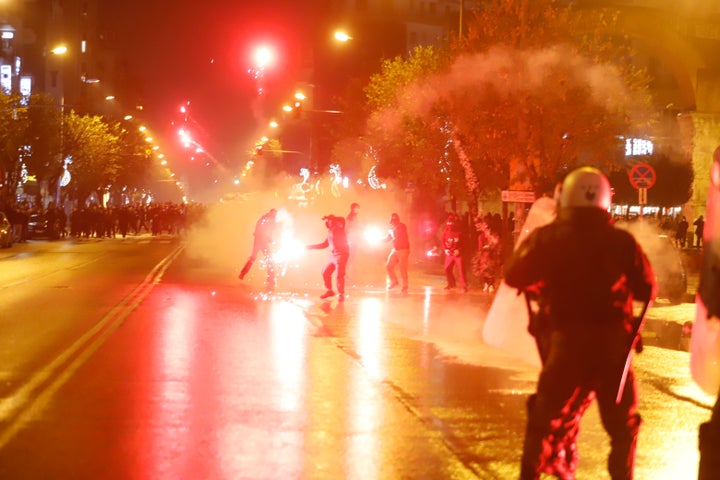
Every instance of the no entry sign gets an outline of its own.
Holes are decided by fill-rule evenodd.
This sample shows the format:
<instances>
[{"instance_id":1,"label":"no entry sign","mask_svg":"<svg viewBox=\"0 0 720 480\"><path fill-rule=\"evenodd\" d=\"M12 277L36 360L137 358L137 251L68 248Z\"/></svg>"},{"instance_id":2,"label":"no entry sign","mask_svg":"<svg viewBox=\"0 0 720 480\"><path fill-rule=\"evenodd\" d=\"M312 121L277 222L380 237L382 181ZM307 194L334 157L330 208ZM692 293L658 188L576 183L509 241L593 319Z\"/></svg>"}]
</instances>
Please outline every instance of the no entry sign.
<instances>
[{"instance_id":1,"label":"no entry sign","mask_svg":"<svg viewBox=\"0 0 720 480\"><path fill-rule=\"evenodd\" d=\"M632 186L637 189L650 188L655 184L656 179L656 175L653 167L647 164L641 163L633 166L629 172L629 180Z\"/></svg>"}]
</instances>

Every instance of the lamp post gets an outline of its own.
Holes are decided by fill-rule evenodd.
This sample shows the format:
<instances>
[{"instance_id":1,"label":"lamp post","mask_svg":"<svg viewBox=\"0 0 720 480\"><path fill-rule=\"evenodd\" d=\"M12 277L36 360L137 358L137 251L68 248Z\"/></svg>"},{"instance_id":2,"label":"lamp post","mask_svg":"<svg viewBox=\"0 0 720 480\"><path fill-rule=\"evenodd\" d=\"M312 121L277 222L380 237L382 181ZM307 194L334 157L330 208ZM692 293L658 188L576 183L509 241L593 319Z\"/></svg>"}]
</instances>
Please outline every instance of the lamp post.
<instances>
[{"instance_id":1,"label":"lamp post","mask_svg":"<svg viewBox=\"0 0 720 480\"><path fill-rule=\"evenodd\" d=\"M62 73L59 75L60 79L59 105L60 110L59 141L59 160L58 165L63 162L63 172L58 174L56 185L55 198L55 204L59 207L61 198L61 188L67 185L70 180L70 174L67 168L68 163L72 163L64 158L64 131L65 109L65 100L63 80L64 76ZM69 52L66 45L58 45L50 50L51 55L61 58ZM60 68L61 73L65 68Z\"/></svg>"}]
</instances>

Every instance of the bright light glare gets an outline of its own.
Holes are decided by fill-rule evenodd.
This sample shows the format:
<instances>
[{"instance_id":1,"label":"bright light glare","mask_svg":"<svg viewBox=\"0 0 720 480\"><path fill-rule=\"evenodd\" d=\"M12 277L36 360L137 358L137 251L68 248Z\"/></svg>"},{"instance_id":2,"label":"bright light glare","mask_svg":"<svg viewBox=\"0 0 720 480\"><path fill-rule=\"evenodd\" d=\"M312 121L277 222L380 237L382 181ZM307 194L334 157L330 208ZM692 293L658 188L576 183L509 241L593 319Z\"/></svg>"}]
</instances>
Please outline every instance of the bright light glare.
<instances>
[{"instance_id":1,"label":"bright light glare","mask_svg":"<svg viewBox=\"0 0 720 480\"><path fill-rule=\"evenodd\" d=\"M338 31L335 31L333 37L337 40L341 42L346 42L352 39L347 33L341 30L337 30Z\"/></svg>"},{"instance_id":2,"label":"bright light glare","mask_svg":"<svg viewBox=\"0 0 720 480\"><path fill-rule=\"evenodd\" d=\"M364 232L364 237L367 243L371 245L378 245L384 241L386 234L380 227L374 226L368 226Z\"/></svg>"},{"instance_id":3,"label":"bright light glare","mask_svg":"<svg viewBox=\"0 0 720 480\"><path fill-rule=\"evenodd\" d=\"M256 66L262 68L266 66L271 64L274 60L274 54L273 50L268 47L259 47L255 52L255 62Z\"/></svg>"},{"instance_id":4,"label":"bright light glare","mask_svg":"<svg viewBox=\"0 0 720 480\"><path fill-rule=\"evenodd\" d=\"M66 46L65 45L61 45L52 49L51 52L56 55L62 55L66 53L67 53L68 50Z\"/></svg>"},{"instance_id":5,"label":"bright light glare","mask_svg":"<svg viewBox=\"0 0 720 480\"><path fill-rule=\"evenodd\" d=\"M286 210L282 208L278 210L276 219L280 228L279 240L276 245L276 249L273 255L274 262L280 266L279 272L286 269L289 262L297 260L306 254L306 248L305 244L297 238L293 226L293 216Z\"/></svg>"}]
</instances>

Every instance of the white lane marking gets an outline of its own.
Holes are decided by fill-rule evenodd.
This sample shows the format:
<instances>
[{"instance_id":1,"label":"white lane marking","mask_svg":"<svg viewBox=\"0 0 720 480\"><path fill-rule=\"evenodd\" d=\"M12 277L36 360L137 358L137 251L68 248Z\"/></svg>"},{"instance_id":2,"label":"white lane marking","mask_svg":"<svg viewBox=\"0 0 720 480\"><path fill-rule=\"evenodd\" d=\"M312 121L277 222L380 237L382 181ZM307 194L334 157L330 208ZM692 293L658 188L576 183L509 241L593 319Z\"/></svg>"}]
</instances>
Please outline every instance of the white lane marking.
<instances>
[{"instance_id":1,"label":"white lane marking","mask_svg":"<svg viewBox=\"0 0 720 480\"><path fill-rule=\"evenodd\" d=\"M25 383L12 394L0 402L0 420L9 420L8 424L0 431L0 449L5 447L22 428L35 412L47 405L54 395L74 374L141 303L161 279L167 269L183 249L182 244L158 263L137 287L106 314L102 319L64 351L44 367L39 370Z\"/></svg>"}]
</instances>

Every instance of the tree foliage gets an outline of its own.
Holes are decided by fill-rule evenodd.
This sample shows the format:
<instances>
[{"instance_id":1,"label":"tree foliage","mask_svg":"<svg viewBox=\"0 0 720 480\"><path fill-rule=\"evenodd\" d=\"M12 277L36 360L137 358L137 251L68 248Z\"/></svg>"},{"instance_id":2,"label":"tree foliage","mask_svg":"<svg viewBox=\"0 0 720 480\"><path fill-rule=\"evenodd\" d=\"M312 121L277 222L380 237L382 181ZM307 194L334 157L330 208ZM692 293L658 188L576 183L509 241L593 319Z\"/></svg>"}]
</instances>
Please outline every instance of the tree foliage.
<instances>
[{"instance_id":1,"label":"tree foliage","mask_svg":"<svg viewBox=\"0 0 720 480\"><path fill-rule=\"evenodd\" d=\"M0 94L0 169L5 172L5 177L3 182L3 200L7 200L9 190L8 186L17 185L20 173L20 168L19 159L22 154L23 139L23 133L28 126L27 108L22 105L20 96L15 95Z\"/></svg>"},{"instance_id":2,"label":"tree foliage","mask_svg":"<svg viewBox=\"0 0 720 480\"><path fill-rule=\"evenodd\" d=\"M465 38L440 50L420 49L413 51L407 59L398 58L384 63L381 72L374 76L366 90L371 108L370 141L376 148L379 173L439 191L445 190L475 198L501 188L547 191L570 169L579 164L593 164L608 172L622 157L621 136L646 134L653 122L647 75L631 66L627 45L603 34L614 19L604 11L592 16L585 12L581 15L550 0L490 0L474 11Z\"/></svg>"},{"instance_id":3,"label":"tree foliage","mask_svg":"<svg viewBox=\"0 0 720 480\"><path fill-rule=\"evenodd\" d=\"M137 129L124 127L119 123L110 124L110 132L118 139L117 168L117 173L114 184L115 194L125 194L144 189L148 186L152 170L153 152L150 146L145 140L144 135Z\"/></svg>"},{"instance_id":4,"label":"tree foliage","mask_svg":"<svg viewBox=\"0 0 720 480\"><path fill-rule=\"evenodd\" d=\"M73 177L68 187L73 193L76 199L83 203L93 192L99 194L114 183L120 170L121 151L118 133L99 116L81 115L71 111L64 119L63 158L71 157L72 163L67 167Z\"/></svg>"},{"instance_id":5,"label":"tree foliage","mask_svg":"<svg viewBox=\"0 0 720 480\"><path fill-rule=\"evenodd\" d=\"M57 105L52 97L46 94L34 94L29 97L28 106L28 123L24 141L28 151L23 156L23 160L29 172L40 181L49 181L56 179L62 168L61 157L62 116L61 107Z\"/></svg>"},{"instance_id":6,"label":"tree foliage","mask_svg":"<svg viewBox=\"0 0 720 480\"><path fill-rule=\"evenodd\" d=\"M111 190L122 192L146 187L152 171L153 152L138 130L125 128L119 123L109 123L101 116L81 115L73 111L64 111L52 96L40 93L24 97L16 95L0 94L0 173L4 173L4 181L0 187L0 202L13 203L17 185L22 182L21 173L23 169L40 184L48 185L50 193L56 191L54 187L63 173L64 159L71 159L68 169L72 177L71 182L64 191L70 194L70 198L83 201L94 191L100 196L104 191Z\"/></svg>"}]
</instances>

